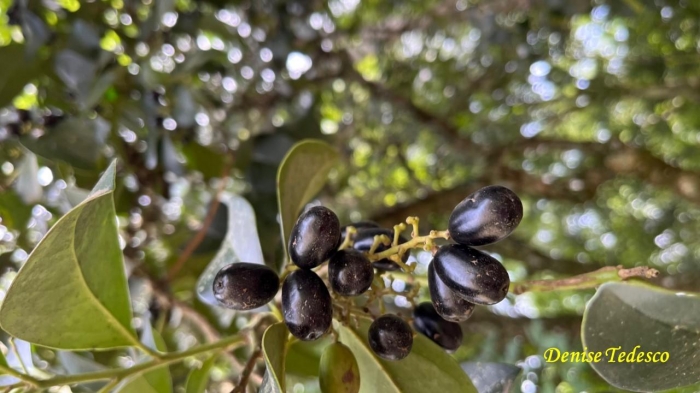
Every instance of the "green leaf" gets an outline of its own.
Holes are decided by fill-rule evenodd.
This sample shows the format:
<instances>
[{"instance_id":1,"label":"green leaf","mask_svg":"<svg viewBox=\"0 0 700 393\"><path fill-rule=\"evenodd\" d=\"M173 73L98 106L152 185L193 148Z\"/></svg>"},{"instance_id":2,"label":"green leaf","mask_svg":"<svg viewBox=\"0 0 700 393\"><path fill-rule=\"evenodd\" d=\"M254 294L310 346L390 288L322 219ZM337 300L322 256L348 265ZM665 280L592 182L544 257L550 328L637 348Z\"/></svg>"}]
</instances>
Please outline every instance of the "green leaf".
<instances>
[{"instance_id":1,"label":"green leaf","mask_svg":"<svg viewBox=\"0 0 700 393\"><path fill-rule=\"evenodd\" d=\"M465 362L461 364L462 369L466 372L475 387L479 393L495 393L508 392L514 381L521 371L519 367L510 364L498 363Z\"/></svg>"},{"instance_id":2,"label":"green leaf","mask_svg":"<svg viewBox=\"0 0 700 393\"><path fill-rule=\"evenodd\" d=\"M131 313L129 295L118 237L114 205L112 198L117 162L113 162L99 181L88 198L65 215L54 225L30 255L10 287L0 310L0 324L5 331L14 336L33 343L51 348L72 350L103 349L128 346L139 343L131 326Z\"/></svg>"},{"instance_id":3,"label":"green leaf","mask_svg":"<svg viewBox=\"0 0 700 393\"><path fill-rule=\"evenodd\" d=\"M387 361L375 356L368 344L367 334L371 321L363 318L359 320L360 328L349 327L341 325L334 321L338 329L341 342L350 348L356 358L360 369L361 393L382 392L390 393L459 392L466 393L477 392L469 378L454 358L449 355L441 348L421 334L415 336L411 353L408 357L400 361Z\"/></svg>"},{"instance_id":4,"label":"green leaf","mask_svg":"<svg viewBox=\"0 0 700 393\"><path fill-rule=\"evenodd\" d=\"M189 373L186 384L186 393L203 393L208 385L210 376L210 372L216 360L216 356L212 356L204 362L200 368L194 369Z\"/></svg>"},{"instance_id":5,"label":"green leaf","mask_svg":"<svg viewBox=\"0 0 700 393\"><path fill-rule=\"evenodd\" d=\"M281 393L285 392L285 356L287 340L289 333L284 323L280 322L272 325L264 332L262 343L262 348L267 370L265 374L263 383L259 392L270 392Z\"/></svg>"},{"instance_id":6,"label":"green leaf","mask_svg":"<svg viewBox=\"0 0 700 393\"><path fill-rule=\"evenodd\" d=\"M0 59L13 59L13 61L4 61L0 62L0 108L9 105L16 96L21 93L24 87L30 82L41 75L43 71L44 62L36 59L27 59L25 55L25 45L16 44L12 44L4 47L0 47Z\"/></svg>"},{"instance_id":7,"label":"green leaf","mask_svg":"<svg viewBox=\"0 0 700 393\"><path fill-rule=\"evenodd\" d=\"M298 340L293 342L288 348L285 361L287 374L294 374L298 376L315 377L319 376L320 366L320 360L324 350L332 343L332 339L328 335L316 341L304 341Z\"/></svg>"},{"instance_id":8,"label":"green leaf","mask_svg":"<svg viewBox=\"0 0 700 393\"><path fill-rule=\"evenodd\" d=\"M359 368L353 353L346 346L339 342L334 342L326 348L321 358L319 380L322 392L327 393L358 393L361 385Z\"/></svg>"},{"instance_id":9,"label":"green leaf","mask_svg":"<svg viewBox=\"0 0 700 393\"><path fill-rule=\"evenodd\" d=\"M62 121L42 136L36 139L30 136L22 136L21 143L34 153L47 159L63 161L73 166L84 169L94 169L101 156L101 152L110 131L110 124L103 118L99 116L93 119L73 117Z\"/></svg>"},{"instance_id":10,"label":"green leaf","mask_svg":"<svg viewBox=\"0 0 700 393\"><path fill-rule=\"evenodd\" d=\"M138 376L132 379L128 380L115 390L115 393L172 393L172 382L170 372L168 366L163 366ZM162 352L166 352L167 350L165 343L160 334L148 324L143 333L142 341L144 345Z\"/></svg>"},{"instance_id":11,"label":"green leaf","mask_svg":"<svg viewBox=\"0 0 700 393\"><path fill-rule=\"evenodd\" d=\"M278 207L280 214L283 245L286 251L287 239L296 220L304 205L320 191L327 179L329 172L339 159L337 151L327 143L315 140L304 140L294 145L284 158L278 170L277 177L277 185Z\"/></svg>"},{"instance_id":12,"label":"green leaf","mask_svg":"<svg viewBox=\"0 0 700 393\"><path fill-rule=\"evenodd\" d=\"M700 358L697 346L700 341L700 295L669 291L641 283L608 283L601 286L589 303L584 314L582 329L582 342L588 353L602 351L600 362L591 362L591 367L610 384L618 388L636 391L660 391L694 384L700 381ZM635 360L639 353L643 351L642 361L646 359L646 352L668 352L669 357L667 362L619 362L620 351L630 354L637 345L636 355L630 356L630 360ZM608 348L622 347L613 354ZM616 362L609 362L612 357Z\"/></svg>"},{"instance_id":13,"label":"green leaf","mask_svg":"<svg viewBox=\"0 0 700 393\"><path fill-rule=\"evenodd\" d=\"M13 190L7 190L0 193L0 219L2 219L3 225L10 228L18 230L24 230L27 223L31 216L31 212L32 208L23 202L18 194Z\"/></svg>"}]
</instances>

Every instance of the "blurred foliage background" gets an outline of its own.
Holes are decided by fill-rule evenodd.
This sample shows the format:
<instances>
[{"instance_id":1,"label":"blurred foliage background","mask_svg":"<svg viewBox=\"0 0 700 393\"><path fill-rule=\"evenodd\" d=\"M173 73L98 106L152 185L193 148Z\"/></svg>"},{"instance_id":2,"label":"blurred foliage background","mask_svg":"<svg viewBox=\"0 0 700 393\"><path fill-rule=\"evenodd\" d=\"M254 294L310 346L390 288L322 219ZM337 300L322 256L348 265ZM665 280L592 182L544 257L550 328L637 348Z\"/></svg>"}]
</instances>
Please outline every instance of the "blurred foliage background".
<instances>
[{"instance_id":1,"label":"blurred foliage background","mask_svg":"<svg viewBox=\"0 0 700 393\"><path fill-rule=\"evenodd\" d=\"M570 276L608 265L649 265L663 272L656 284L675 289L698 290L700 245L700 93L700 3L686 0L506 0L484 1L462 0L297 0L228 1L224 0L0 0L0 242L1 296L28 254L53 223L85 195L111 160L118 158L118 189L115 195L126 261L131 272L136 314L161 318L160 327L172 349L236 330L248 318L243 315L225 323L193 296L194 282L218 248L226 229L226 213L220 204L201 244L182 269L171 269L189 241L201 227L212 201L222 189L245 196L254 205L266 263L280 267L284 256L277 219L275 174L283 155L296 140L320 138L339 148L344 163L334 170L318 201L336 210L344 223L368 219L390 226L410 215L420 215L425 229L444 229L451 209L470 192L489 184L507 185L522 197L526 210L524 222L511 238L488 248L505 263L514 281ZM481 309L464 325L466 345L455 354L461 360L513 363L525 369L513 387L521 392L600 392L613 390L585 364L545 364L541 356L546 348L580 349L580 317L593 291L514 295L495 307ZM298 352L307 369L293 370L294 392L313 391L314 350ZM35 349L35 368L63 367L51 350ZM235 358L214 376L221 392L232 387ZM172 367L176 387L183 385L189 364ZM117 352L107 352L97 362L117 364Z\"/></svg>"}]
</instances>

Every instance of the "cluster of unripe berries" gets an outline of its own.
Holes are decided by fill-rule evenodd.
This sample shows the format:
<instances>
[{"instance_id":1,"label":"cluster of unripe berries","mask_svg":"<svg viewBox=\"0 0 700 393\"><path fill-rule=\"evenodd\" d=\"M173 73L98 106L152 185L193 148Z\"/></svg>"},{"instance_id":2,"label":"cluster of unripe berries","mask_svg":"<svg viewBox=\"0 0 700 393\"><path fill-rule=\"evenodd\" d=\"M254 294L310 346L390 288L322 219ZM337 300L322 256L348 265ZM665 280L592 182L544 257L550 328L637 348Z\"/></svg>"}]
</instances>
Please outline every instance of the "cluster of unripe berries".
<instances>
[{"instance_id":1,"label":"cluster of unripe berries","mask_svg":"<svg viewBox=\"0 0 700 393\"><path fill-rule=\"evenodd\" d=\"M462 331L458 323L466 320L472 315L475 305L491 305L500 302L507 295L510 282L507 271L496 259L472 247L494 243L508 236L519 224L523 215L522 203L515 193L502 186L488 186L470 195L456 206L449 219L448 236L457 243L441 246L435 253L428 269L428 279L431 302L420 303L413 311L413 328L447 350L456 350L462 343ZM312 269L328 261L328 284L336 295L349 297L361 295L371 287L376 270L399 270L400 266L388 258L371 263L368 252L378 253L389 249L390 245L375 243L375 235L385 235L393 240L395 231L379 227L373 223L352 223L356 230L351 248L338 249L346 235L347 227L341 228L337 216L328 208L317 206L309 209L300 216L292 230L288 246L289 258L299 268L289 272L282 285L282 309L284 320L291 334L302 340L317 340L331 328L333 313L332 297L325 283ZM248 310L260 307L273 299L279 288L280 280L276 272L264 265L245 263L236 263L224 267L215 277L213 288L217 300L225 307L238 310ZM390 360L401 360L410 353L413 342L413 331L405 320L394 314L386 314L375 319L370 327L368 337L369 345L378 356ZM408 241L398 236L399 245ZM402 257L404 261L409 257L406 252Z\"/></svg>"}]
</instances>

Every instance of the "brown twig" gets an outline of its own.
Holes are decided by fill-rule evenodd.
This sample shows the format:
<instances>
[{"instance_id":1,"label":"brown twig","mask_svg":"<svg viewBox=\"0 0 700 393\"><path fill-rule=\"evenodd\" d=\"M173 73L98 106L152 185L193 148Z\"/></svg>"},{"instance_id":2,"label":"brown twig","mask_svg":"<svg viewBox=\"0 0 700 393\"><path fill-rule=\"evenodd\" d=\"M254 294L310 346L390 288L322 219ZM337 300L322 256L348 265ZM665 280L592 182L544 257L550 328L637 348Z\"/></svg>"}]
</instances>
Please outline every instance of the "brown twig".
<instances>
[{"instance_id":1,"label":"brown twig","mask_svg":"<svg viewBox=\"0 0 700 393\"><path fill-rule=\"evenodd\" d=\"M262 351L259 346L251 355L244 369L239 382L236 386L230 393L245 393L248 381L252 373L258 359L262 356Z\"/></svg>"},{"instance_id":2,"label":"brown twig","mask_svg":"<svg viewBox=\"0 0 700 393\"><path fill-rule=\"evenodd\" d=\"M594 288L606 282L621 281L627 280L631 278L653 278L658 276L659 272L655 269L643 266L626 269L621 266L609 266L587 273L562 279L546 280L537 280L511 284L511 293L516 294L520 294L526 292L544 292L556 290L570 290Z\"/></svg>"},{"instance_id":3,"label":"brown twig","mask_svg":"<svg viewBox=\"0 0 700 393\"><path fill-rule=\"evenodd\" d=\"M167 276L167 282L171 281L181 269L195 250L205 238L208 229L214 219L220 203L220 197L225 187L226 180L233 165L233 159L230 155L222 171L221 180L214 194L211 206L199 230L187 245L173 266L169 270Z\"/></svg>"}]
</instances>

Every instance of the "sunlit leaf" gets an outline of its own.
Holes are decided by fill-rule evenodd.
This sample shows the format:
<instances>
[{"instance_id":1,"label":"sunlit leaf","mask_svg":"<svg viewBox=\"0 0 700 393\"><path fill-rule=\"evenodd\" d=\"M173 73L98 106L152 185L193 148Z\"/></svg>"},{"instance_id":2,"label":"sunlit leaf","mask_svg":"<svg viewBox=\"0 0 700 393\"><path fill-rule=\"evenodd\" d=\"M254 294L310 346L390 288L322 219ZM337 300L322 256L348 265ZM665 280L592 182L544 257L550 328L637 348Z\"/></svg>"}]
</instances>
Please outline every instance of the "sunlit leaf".
<instances>
[{"instance_id":1,"label":"sunlit leaf","mask_svg":"<svg viewBox=\"0 0 700 393\"><path fill-rule=\"evenodd\" d=\"M264 359L266 364L266 371L260 392L269 393L267 392L281 393L285 392L285 356L287 340L289 333L284 323L280 322L270 326L265 332L263 336L262 346Z\"/></svg>"},{"instance_id":2,"label":"sunlit leaf","mask_svg":"<svg viewBox=\"0 0 700 393\"><path fill-rule=\"evenodd\" d=\"M0 309L0 324L5 331L18 338L47 347L72 350L122 347L134 344L137 340L131 325L131 311L122 255L119 245L114 205L112 198L117 162L113 162L96 185L88 198L61 218L51 229L33 251L13 282Z\"/></svg>"},{"instance_id":3,"label":"sunlit leaf","mask_svg":"<svg viewBox=\"0 0 700 393\"><path fill-rule=\"evenodd\" d=\"M440 347L421 334L415 335L411 355L400 361L387 361L375 356L368 344L367 333L371 322L364 318L359 321L360 325L359 329L342 325L336 323L340 336L340 341L351 349L357 360L360 370L361 387L359 391L363 393L378 392L394 393L451 392L477 393L469 378L456 361Z\"/></svg>"},{"instance_id":4,"label":"sunlit leaf","mask_svg":"<svg viewBox=\"0 0 700 393\"><path fill-rule=\"evenodd\" d=\"M582 329L583 346L590 352L603 352L599 362L591 362L591 366L610 384L619 388L636 391L657 391L692 385L700 381L700 358L698 354L700 342L700 295L670 291L640 283L608 283L601 286L589 303L585 311ZM667 362L658 362L661 356L657 354L656 362L647 362L647 354L651 353L651 361L656 353L668 352ZM625 362L621 362L619 356L622 351ZM621 347L614 353L609 349Z\"/></svg>"},{"instance_id":5,"label":"sunlit leaf","mask_svg":"<svg viewBox=\"0 0 700 393\"><path fill-rule=\"evenodd\" d=\"M304 140L293 146L287 154L278 169L277 178L278 207L281 217L281 226L283 243L286 247L286 241L297 218L305 204L318 193L326 182L329 172L339 159L337 151L326 143L315 140Z\"/></svg>"}]
</instances>

